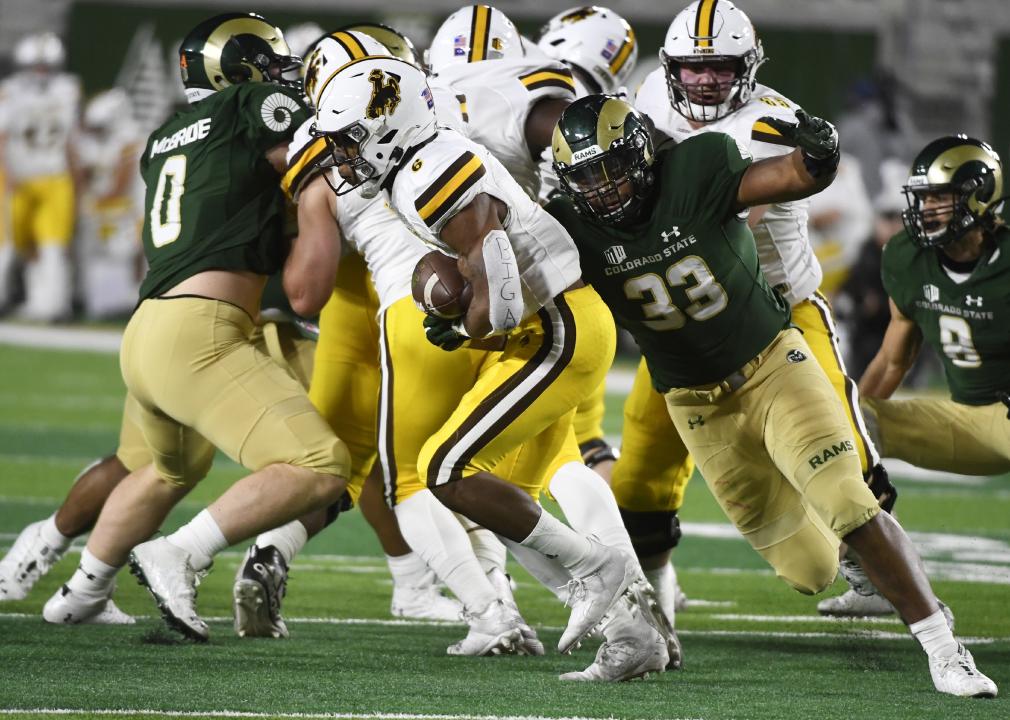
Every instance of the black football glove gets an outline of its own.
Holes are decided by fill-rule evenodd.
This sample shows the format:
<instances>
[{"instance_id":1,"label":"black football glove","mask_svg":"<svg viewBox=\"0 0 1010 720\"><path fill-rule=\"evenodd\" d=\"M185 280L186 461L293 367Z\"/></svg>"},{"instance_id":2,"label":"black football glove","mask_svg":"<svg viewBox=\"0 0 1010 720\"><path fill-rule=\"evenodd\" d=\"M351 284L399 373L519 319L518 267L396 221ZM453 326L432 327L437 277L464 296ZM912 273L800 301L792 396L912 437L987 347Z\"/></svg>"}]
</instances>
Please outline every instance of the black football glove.
<instances>
[{"instance_id":1,"label":"black football glove","mask_svg":"<svg viewBox=\"0 0 1010 720\"><path fill-rule=\"evenodd\" d=\"M423 322L427 340L434 345L446 351L453 351L463 345L469 337L461 332L454 326L460 321L441 318L433 315L426 315Z\"/></svg>"},{"instance_id":2,"label":"black football glove","mask_svg":"<svg viewBox=\"0 0 1010 720\"><path fill-rule=\"evenodd\" d=\"M839 151L839 139L837 131L831 123L820 118L808 115L803 109L797 109L795 114L798 122L794 124L775 117L762 117L760 121L768 124L794 145L802 150L805 155L816 160L827 160L837 155Z\"/></svg>"}]
</instances>

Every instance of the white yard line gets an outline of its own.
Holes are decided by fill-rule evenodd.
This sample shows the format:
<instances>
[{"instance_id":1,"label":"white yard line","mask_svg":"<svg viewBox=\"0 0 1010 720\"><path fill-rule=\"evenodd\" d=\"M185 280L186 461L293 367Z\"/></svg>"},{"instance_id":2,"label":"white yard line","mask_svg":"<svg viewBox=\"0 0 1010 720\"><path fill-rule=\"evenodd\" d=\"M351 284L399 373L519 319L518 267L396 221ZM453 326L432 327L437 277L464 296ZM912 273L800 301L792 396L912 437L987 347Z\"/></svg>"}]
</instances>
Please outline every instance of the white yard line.
<instances>
[{"instance_id":1,"label":"white yard line","mask_svg":"<svg viewBox=\"0 0 1010 720\"><path fill-rule=\"evenodd\" d=\"M22 709L10 708L0 708L0 715L49 715L54 716L77 715L125 716L136 715L158 717L200 718L204 717L223 718L286 718L312 720L617 720L612 716L597 718L575 716L561 717L528 715L512 716L502 715L389 713L378 712L372 713L324 713L256 712L225 710L192 711L135 709L39 708ZM700 718L675 718L674 720L704 720Z\"/></svg>"}]
</instances>

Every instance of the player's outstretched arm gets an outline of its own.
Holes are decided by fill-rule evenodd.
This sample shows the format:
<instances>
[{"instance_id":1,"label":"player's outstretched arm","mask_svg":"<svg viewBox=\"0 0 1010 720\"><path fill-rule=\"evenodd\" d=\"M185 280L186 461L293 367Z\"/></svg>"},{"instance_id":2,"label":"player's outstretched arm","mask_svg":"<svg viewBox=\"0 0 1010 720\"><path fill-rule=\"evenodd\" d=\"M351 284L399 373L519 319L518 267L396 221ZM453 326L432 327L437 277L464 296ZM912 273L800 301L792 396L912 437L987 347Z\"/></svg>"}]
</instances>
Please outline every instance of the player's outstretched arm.
<instances>
[{"instance_id":1,"label":"player's outstretched arm","mask_svg":"<svg viewBox=\"0 0 1010 720\"><path fill-rule=\"evenodd\" d=\"M740 208L798 200L819 192L828 186L834 178L839 158L839 145L837 132L833 125L825 120L807 115L802 109L797 109L796 114L798 122L794 124L774 117L765 117L760 120L770 126L797 147L792 153L756 162L745 171L738 190L737 202Z\"/></svg>"},{"instance_id":2,"label":"player's outstretched arm","mask_svg":"<svg viewBox=\"0 0 1010 720\"><path fill-rule=\"evenodd\" d=\"M305 317L311 317L320 311L332 294L341 250L341 235L336 218L336 197L329 187L324 177L321 173L309 182L300 193L297 214L299 232L294 240L283 270L283 287L294 311Z\"/></svg>"},{"instance_id":3,"label":"player's outstretched arm","mask_svg":"<svg viewBox=\"0 0 1010 720\"><path fill-rule=\"evenodd\" d=\"M859 382L858 389L861 396L888 399L900 385L903 379L914 363L921 348L923 339L921 331L914 322L902 314L891 299L890 304L891 318L880 349L868 366Z\"/></svg>"},{"instance_id":4,"label":"player's outstretched arm","mask_svg":"<svg viewBox=\"0 0 1010 720\"><path fill-rule=\"evenodd\" d=\"M510 331L521 321L524 308L517 262L509 240L502 226L502 220L508 212L504 203L482 192L447 222L438 236L460 256L459 269L472 287L472 299L463 320L463 328L471 338L481 338Z\"/></svg>"}]
</instances>

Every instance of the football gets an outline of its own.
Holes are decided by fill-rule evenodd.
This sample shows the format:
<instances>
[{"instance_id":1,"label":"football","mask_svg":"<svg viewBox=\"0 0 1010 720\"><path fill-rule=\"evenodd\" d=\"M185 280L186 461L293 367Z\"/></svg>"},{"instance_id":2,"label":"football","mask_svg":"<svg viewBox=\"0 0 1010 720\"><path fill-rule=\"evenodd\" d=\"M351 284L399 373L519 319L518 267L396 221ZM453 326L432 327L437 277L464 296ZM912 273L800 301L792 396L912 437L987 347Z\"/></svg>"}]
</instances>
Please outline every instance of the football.
<instances>
[{"instance_id":1,"label":"football","mask_svg":"<svg viewBox=\"0 0 1010 720\"><path fill-rule=\"evenodd\" d=\"M421 258L416 264L412 278L412 296L417 306L425 313L447 319L455 319L464 315L472 297L472 288L459 271L456 259L437 251L432 251Z\"/></svg>"}]
</instances>

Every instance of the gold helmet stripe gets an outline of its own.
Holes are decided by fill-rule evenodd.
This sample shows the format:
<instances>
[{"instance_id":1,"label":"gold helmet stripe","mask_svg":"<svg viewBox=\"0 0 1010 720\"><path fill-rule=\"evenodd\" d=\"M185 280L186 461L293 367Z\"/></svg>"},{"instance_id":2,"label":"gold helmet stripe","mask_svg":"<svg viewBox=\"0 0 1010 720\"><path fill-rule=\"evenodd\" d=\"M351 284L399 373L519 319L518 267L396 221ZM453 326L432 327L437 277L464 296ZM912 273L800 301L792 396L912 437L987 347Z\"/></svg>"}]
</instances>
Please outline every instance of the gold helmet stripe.
<instances>
[{"instance_id":1,"label":"gold helmet stripe","mask_svg":"<svg viewBox=\"0 0 1010 720\"><path fill-rule=\"evenodd\" d=\"M320 100L328 85L341 71L352 65L365 60L381 59L393 61L402 62L415 68L413 64L394 56L378 55L366 55L349 61L345 63L332 72L323 83L315 99Z\"/></svg>"},{"instance_id":2,"label":"gold helmet stripe","mask_svg":"<svg viewBox=\"0 0 1010 720\"><path fill-rule=\"evenodd\" d=\"M609 150L615 141L623 139L625 132L625 120L633 108L626 102L611 97L601 106L598 117L596 134L597 144L604 152Z\"/></svg>"},{"instance_id":3,"label":"gold helmet stripe","mask_svg":"<svg viewBox=\"0 0 1010 720\"><path fill-rule=\"evenodd\" d=\"M346 51L351 60L361 59L369 54L358 39L348 32L340 31L331 35L336 42Z\"/></svg>"},{"instance_id":4,"label":"gold helmet stripe","mask_svg":"<svg viewBox=\"0 0 1010 720\"><path fill-rule=\"evenodd\" d=\"M718 0L702 0L696 13L695 32L695 47L701 47L708 48L712 47L711 39L714 25L715 11Z\"/></svg>"},{"instance_id":5,"label":"gold helmet stripe","mask_svg":"<svg viewBox=\"0 0 1010 720\"><path fill-rule=\"evenodd\" d=\"M470 38L470 48L468 62L475 62L487 59L487 50L489 39L492 8L487 5L474 5L473 9Z\"/></svg>"},{"instance_id":6,"label":"gold helmet stripe","mask_svg":"<svg viewBox=\"0 0 1010 720\"><path fill-rule=\"evenodd\" d=\"M632 27L628 26L624 40L620 48L610 63L610 70L614 75L618 74L629 58L635 46L636 40Z\"/></svg>"}]
</instances>

